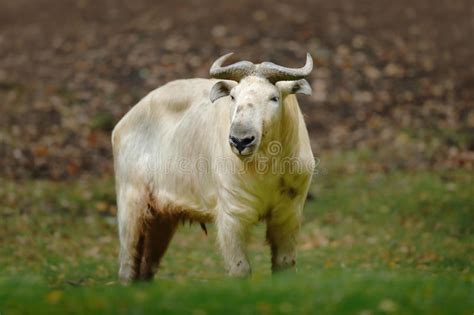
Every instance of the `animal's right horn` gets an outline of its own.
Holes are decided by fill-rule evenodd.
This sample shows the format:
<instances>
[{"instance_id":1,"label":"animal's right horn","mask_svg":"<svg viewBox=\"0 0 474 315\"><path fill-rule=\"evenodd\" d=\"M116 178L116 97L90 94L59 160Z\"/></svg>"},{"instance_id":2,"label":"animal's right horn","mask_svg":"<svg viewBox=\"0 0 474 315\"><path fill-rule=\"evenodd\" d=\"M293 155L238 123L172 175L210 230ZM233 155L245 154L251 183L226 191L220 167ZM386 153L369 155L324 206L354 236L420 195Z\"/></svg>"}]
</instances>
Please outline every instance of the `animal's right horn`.
<instances>
[{"instance_id":1,"label":"animal's right horn","mask_svg":"<svg viewBox=\"0 0 474 315\"><path fill-rule=\"evenodd\" d=\"M260 64L256 67L258 74L268 79L270 82L275 83L279 81L286 81L299 80L304 78L308 76L311 72L313 68L313 61L311 55L307 52L306 61L304 66L300 68L289 68L285 67L269 62L264 62Z\"/></svg>"},{"instance_id":2,"label":"animal's right horn","mask_svg":"<svg viewBox=\"0 0 474 315\"><path fill-rule=\"evenodd\" d=\"M214 78L221 79L231 80L239 82L243 78L255 72L256 66L252 62L246 61L242 61L226 66L222 67L222 65L228 57L229 57L234 53L229 53L222 56L216 60L213 64L210 69L210 76Z\"/></svg>"}]
</instances>

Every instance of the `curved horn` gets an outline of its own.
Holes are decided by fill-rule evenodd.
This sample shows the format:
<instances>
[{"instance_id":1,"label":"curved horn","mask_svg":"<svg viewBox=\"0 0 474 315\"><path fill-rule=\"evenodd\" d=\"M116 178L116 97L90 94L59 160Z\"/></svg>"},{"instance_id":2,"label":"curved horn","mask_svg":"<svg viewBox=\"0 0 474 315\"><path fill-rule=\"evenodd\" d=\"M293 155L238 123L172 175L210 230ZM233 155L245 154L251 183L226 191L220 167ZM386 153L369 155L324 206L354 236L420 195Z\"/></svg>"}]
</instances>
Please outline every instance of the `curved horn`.
<instances>
[{"instance_id":1,"label":"curved horn","mask_svg":"<svg viewBox=\"0 0 474 315\"><path fill-rule=\"evenodd\" d=\"M222 56L216 60L213 64L210 69L210 76L214 78L221 79L233 80L238 82L244 77L254 72L255 72L256 66L252 63L248 61L242 61L226 66L222 67L222 65L228 57L229 57L234 53L229 53Z\"/></svg>"},{"instance_id":2,"label":"curved horn","mask_svg":"<svg viewBox=\"0 0 474 315\"><path fill-rule=\"evenodd\" d=\"M284 81L297 80L302 79L308 76L311 72L313 68L313 61L311 55L307 52L306 63L303 67L299 68L288 68L275 64L271 62L264 62L258 65L256 70L258 74L268 79L270 82L275 83L279 81Z\"/></svg>"}]
</instances>

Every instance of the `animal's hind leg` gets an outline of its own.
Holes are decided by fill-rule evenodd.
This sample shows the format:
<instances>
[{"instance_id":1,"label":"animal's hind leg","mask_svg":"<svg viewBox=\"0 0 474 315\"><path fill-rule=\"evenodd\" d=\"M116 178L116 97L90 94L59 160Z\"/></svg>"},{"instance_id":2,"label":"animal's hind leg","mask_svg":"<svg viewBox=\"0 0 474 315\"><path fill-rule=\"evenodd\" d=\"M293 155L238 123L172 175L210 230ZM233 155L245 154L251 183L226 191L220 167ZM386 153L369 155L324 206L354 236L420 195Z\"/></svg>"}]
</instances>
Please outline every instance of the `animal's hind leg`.
<instances>
[{"instance_id":1,"label":"animal's hind leg","mask_svg":"<svg viewBox=\"0 0 474 315\"><path fill-rule=\"evenodd\" d=\"M144 248L143 220L146 208L145 199L141 193L143 190L133 186L121 187L118 193L118 220L120 244L120 257L119 255L120 264L119 277L122 282L129 282L138 279L140 272L140 263L142 259Z\"/></svg>"},{"instance_id":2,"label":"animal's hind leg","mask_svg":"<svg viewBox=\"0 0 474 315\"><path fill-rule=\"evenodd\" d=\"M144 241L143 254L140 269L140 274L139 278L142 280L147 280L152 279L154 274L159 266L160 261L165 253L172 238L176 230L178 223L177 218L168 215L158 214L155 213L148 217L146 221L144 233Z\"/></svg>"}]
</instances>

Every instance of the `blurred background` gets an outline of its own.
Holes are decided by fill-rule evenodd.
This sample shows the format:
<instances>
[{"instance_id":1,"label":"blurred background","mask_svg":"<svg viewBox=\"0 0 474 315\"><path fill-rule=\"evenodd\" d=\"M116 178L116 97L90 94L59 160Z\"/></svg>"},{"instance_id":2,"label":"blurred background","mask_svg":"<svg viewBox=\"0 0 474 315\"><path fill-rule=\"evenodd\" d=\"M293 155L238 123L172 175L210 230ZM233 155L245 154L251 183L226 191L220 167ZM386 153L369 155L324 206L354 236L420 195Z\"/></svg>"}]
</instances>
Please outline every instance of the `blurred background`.
<instances>
[{"instance_id":1,"label":"blurred background","mask_svg":"<svg viewBox=\"0 0 474 315\"><path fill-rule=\"evenodd\" d=\"M296 0L288 1L134 0L0 0L0 314L233 314L313 314L315 309L325 314L471 314L474 307L474 171L474 0ZM306 51L312 54L316 66L308 80L313 88L312 96L298 96L311 138L313 151L320 162L305 207L298 253L298 273L281 278L270 276L270 256L263 224L256 226L249 242L249 256L254 273L250 280L241 282L227 278L215 241L215 229L211 224L207 237L197 225L180 227L152 285L123 287L117 284L118 237L110 136L115 123L148 92L173 79L207 76L212 61L230 51L236 52L232 60L269 61L293 68L304 65Z\"/></svg>"},{"instance_id":2,"label":"blurred background","mask_svg":"<svg viewBox=\"0 0 474 315\"><path fill-rule=\"evenodd\" d=\"M235 51L234 60L271 61L285 66L298 67L304 64L306 50L315 58L315 69L309 79L314 91L311 97L300 97L315 155L323 158L349 151L366 158L364 163L344 167L379 172L397 169L472 169L474 160L474 4L471 0L450 0L350 1L344 0L238 1L64 0L0 1L0 177L13 179L44 178L58 180L87 175L112 175L110 134L115 123L149 91L173 79L208 76L208 68L217 57L230 51Z\"/></svg>"}]
</instances>

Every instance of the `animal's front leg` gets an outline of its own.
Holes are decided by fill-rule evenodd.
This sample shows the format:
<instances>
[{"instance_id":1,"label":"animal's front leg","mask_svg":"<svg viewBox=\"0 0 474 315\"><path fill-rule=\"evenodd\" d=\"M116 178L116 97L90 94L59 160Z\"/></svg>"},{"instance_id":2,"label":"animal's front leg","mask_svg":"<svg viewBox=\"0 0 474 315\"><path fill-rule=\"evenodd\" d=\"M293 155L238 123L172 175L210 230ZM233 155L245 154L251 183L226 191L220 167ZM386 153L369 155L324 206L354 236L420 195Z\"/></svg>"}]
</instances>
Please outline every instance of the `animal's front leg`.
<instances>
[{"instance_id":1,"label":"animal's front leg","mask_svg":"<svg viewBox=\"0 0 474 315\"><path fill-rule=\"evenodd\" d=\"M251 274L251 268L246 253L246 247L248 235L248 225L236 218L227 214L221 214L217 221L217 225L218 241L229 275L239 277L244 277Z\"/></svg>"},{"instance_id":2,"label":"animal's front leg","mask_svg":"<svg viewBox=\"0 0 474 315\"><path fill-rule=\"evenodd\" d=\"M296 270L296 253L297 239L300 227L300 216L295 213L292 213L284 218L276 216L268 220L267 225L267 231L266 236L271 248L272 273L288 269L292 269Z\"/></svg>"}]
</instances>

